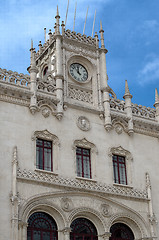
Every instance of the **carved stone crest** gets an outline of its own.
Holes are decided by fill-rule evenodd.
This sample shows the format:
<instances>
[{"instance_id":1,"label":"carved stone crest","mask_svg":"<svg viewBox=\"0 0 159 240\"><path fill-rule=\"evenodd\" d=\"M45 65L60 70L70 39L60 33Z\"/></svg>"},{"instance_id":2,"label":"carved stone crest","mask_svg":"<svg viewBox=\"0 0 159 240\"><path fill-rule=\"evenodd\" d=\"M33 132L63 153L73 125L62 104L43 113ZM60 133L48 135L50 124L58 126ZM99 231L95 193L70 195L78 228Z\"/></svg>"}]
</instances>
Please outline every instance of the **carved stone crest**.
<instances>
[{"instance_id":1,"label":"carved stone crest","mask_svg":"<svg viewBox=\"0 0 159 240\"><path fill-rule=\"evenodd\" d=\"M110 208L111 207L107 204L101 204L101 212L103 216L108 217L109 217L111 213Z\"/></svg>"},{"instance_id":2,"label":"carved stone crest","mask_svg":"<svg viewBox=\"0 0 159 240\"><path fill-rule=\"evenodd\" d=\"M49 117L49 116L51 112L49 109L49 108L46 107L42 109L42 114L45 118Z\"/></svg>"},{"instance_id":3,"label":"carved stone crest","mask_svg":"<svg viewBox=\"0 0 159 240\"><path fill-rule=\"evenodd\" d=\"M61 207L64 211L68 212L66 211L71 211L73 206L72 207L72 203L71 199L70 199L66 197L65 197L61 199Z\"/></svg>"},{"instance_id":4,"label":"carved stone crest","mask_svg":"<svg viewBox=\"0 0 159 240\"><path fill-rule=\"evenodd\" d=\"M80 116L77 121L77 125L81 130L86 131L90 130L90 124L89 120L85 117L84 116Z\"/></svg>"},{"instance_id":5,"label":"carved stone crest","mask_svg":"<svg viewBox=\"0 0 159 240\"><path fill-rule=\"evenodd\" d=\"M116 124L115 127L114 127L117 134L121 134L123 131L123 126L122 128L121 124Z\"/></svg>"}]
</instances>

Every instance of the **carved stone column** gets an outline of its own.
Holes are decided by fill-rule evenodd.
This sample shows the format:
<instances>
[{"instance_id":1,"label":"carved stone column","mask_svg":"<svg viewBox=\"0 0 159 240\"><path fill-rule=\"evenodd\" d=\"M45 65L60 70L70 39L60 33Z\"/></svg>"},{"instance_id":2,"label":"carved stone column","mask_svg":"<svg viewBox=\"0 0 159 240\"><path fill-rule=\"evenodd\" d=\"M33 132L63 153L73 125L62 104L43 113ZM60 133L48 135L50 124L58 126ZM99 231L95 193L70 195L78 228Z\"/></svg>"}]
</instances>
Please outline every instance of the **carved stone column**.
<instances>
[{"instance_id":1,"label":"carved stone column","mask_svg":"<svg viewBox=\"0 0 159 240\"><path fill-rule=\"evenodd\" d=\"M103 234L98 236L98 240L109 240L110 236L111 238L111 233L110 232L106 232Z\"/></svg>"},{"instance_id":2,"label":"carved stone column","mask_svg":"<svg viewBox=\"0 0 159 240\"><path fill-rule=\"evenodd\" d=\"M28 224L24 222L20 221L19 224L19 231L18 238L19 236L18 240L26 240L27 238L27 228Z\"/></svg>"},{"instance_id":3,"label":"carved stone column","mask_svg":"<svg viewBox=\"0 0 159 240\"><path fill-rule=\"evenodd\" d=\"M69 227L67 227L62 230L62 231L64 235L64 240L70 240L70 236L71 228Z\"/></svg>"},{"instance_id":4,"label":"carved stone column","mask_svg":"<svg viewBox=\"0 0 159 240\"><path fill-rule=\"evenodd\" d=\"M22 239L19 240L26 240L27 238L27 230L28 224L27 223L23 223L22 230Z\"/></svg>"},{"instance_id":5,"label":"carved stone column","mask_svg":"<svg viewBox=\"0 0 159 240\"><path fill-rule=\"evenodd\" d=\"M60 121L63 115L63 67L62 50L62 35L60 34L59 23L60 15L59 17L58 6L57 8L57 13L55 19L56 17L56 29L55 33L56 43L56 77L55 75L56 81L56 95L58 100L57 107L57 112L56 116Z\"/></svg>"}]
</instances>

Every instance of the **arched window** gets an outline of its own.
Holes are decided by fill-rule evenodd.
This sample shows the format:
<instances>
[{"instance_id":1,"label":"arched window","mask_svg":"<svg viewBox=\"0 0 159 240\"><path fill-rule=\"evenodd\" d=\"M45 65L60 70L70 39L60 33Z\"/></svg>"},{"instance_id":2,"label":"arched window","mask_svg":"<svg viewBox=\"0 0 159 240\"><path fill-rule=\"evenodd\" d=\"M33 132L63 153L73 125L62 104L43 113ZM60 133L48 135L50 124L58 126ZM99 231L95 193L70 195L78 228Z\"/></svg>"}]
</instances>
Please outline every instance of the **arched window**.
<instances>
[{"instance_id":1,"label":"arched window","mask_svg":"<svg viewBox=\"0 0 159 240\"><path fill-rule=\"evenodd\" d=\"M121 223L117 223L113 225L112 225L110 229L111 235L110 240L134 240L134 235L130 228L126 225Z\"/></svg>"},{"instance_id":2,"label":"arched window","mask_svg":"<svg viewBox=\"0 0 159 240\"><path fill-rule=\"evenodd\" d=\"M97 235L97 231L96 228L92 222L84 218L80 218L76 219L72 222L71 227L71 240L96 240L98 239Z\"/></svg>"},{"instance_id":3,"label":"arched window","mask_svg":"<svg viewBox=\"0 0 159 240\"><path fill-rule=\"evenodd\" d=\"M45 213L41 212L38 212L34 213L30 216L28 221L27 236L27 240L56 240L58 239L57 234L57 227L56 223L51 216Z\"/></svg>"}]
</instances>

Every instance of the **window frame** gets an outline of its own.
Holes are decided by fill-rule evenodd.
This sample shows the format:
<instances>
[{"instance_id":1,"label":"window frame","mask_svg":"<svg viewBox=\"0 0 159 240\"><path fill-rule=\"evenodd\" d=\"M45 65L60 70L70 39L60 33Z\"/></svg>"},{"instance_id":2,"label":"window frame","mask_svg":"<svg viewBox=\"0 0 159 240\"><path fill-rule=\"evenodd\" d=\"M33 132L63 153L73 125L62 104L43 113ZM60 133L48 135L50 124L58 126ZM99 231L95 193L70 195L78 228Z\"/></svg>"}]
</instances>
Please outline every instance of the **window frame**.
<instances>
[{"instance_id":1,"label":"window frame","mask_svg":"<svg viewBox=\"0 0 159 240\"><path fill-rule=\"evenodd\" d=\"M108 153L109 158L110 156L110 164L112 171L111 170L112 176L112 181L114 185L129 187L132 187L133 174L132 167L133 157L131 153L132 152L130 152L122 147L122 146L119 145L118 147L113 147L109 148ZM126 173L127 173L126 178L127 176L127 184L123 184L115 183L114 180L114 173L113 162L112 158L113 160L113 155L117 155L123 157L125 157Z\"/></svg>"},{"instance_id":2,"label":"window frame","mask_svg":"<svg viewBox=\"0 0 159 240\"><path fill-rule=\"evenodd\" d=\"M97 181L95 180L96 176L96 159L98 152L96 145L91 142L89 142L86 138L82 138L84 139L76 140L73 142L72 150L74 151L74 165L75 173L74 171L75 176L77 179L81 179L91 181ZM89 149L90 151L91 170L91 178L86 178L77 176L77 170L76 153L76 149L77 147L86 148L84 149Z\"/></svg>"},{"instance_id":3,"label":"window frame","mask_svg":"<svg viewBox=\"0 0 159 240\"><path fill-rule=\"evenodd\" d=\"M126 165L125 156L117 155L113 154L112 157L113 165L114 181L116 184L120 184L127 185L127 174ZM124 169L124 174L125 174L123 178L122 176L121 169ZM124 162L121 162L120 159L120 157L123 161L124 159ZM116 167L117 169L117 177L116 174ZM115 156L116 158L116 159L114 158Z\"/></svg>"},{"instance_id":4,"label":"window frame","mask_svg":"<svg viewBox=\"0 0 159 240\"><path fill-rule=\"evenodd\" d=\"M38 169L52 172L53 170L53 158L52 154L53 150L53 146L52 141L45 140L40 138L37 138L36 141L36 168ZM51 150L51 153L49 155L51 155L51 161L50 159L51 163L50 161L51 165L50 163L51 166L50 171L46 165L45 167L45 149L49 150L47 149ZM39 150L38 165L37 162L37 150L38 152L37 148L41 148L42 150L42 167L44 168L40 168L40 152ZM45 146L45 142L50 143L51 145L51 147L47 147ZM42 141L42 146L37 143L39 140ZM48 156L48 152L47 155Z\"/></svg>"},{"instance_id":5,"label":"window frame","mask_svg":"<svg viewBox=\"0 0 159 240\"><path fill-rule=\"evenodd\" d=\"M90 149L77 146L76 149L76 166L77 176L80 177L85 178L92 179L91 166L91 153ZM86 168L85 170L85 162L84 157L88 157L89 161L88 159L89 163L89 176L87 176L87 174L85 172ZM79 166L77 156L80 156L81 157L80 162L81 168L82 166L81 172L78 171L80 171L80 167L79 169L78 164ZM87 151L89 151L88 155L86 154L84 154L85 149ZM80 149L81 151L81 153L78 153L77 150Z\"/></svg>"},{"instance_id":6,"label":"window frame","mask_svg":"<svg viewBox=\"0 0 159 240\"><path fill-rule=\"evenodd\" d=\"M45 130L39 131L35 131L32 136L32 140L34 143L33 147L34 157L34 167L36 171L44 172L49 173L56 174L57 176L58 172L58 162L60 149L60 143L58 137L50 132L46 129ZM38 168L37 169L36 162L36 140L38 139L42 139L40 140L48 141L52 142L52 171L45 170Z\"/></svg>"}]
</instances>

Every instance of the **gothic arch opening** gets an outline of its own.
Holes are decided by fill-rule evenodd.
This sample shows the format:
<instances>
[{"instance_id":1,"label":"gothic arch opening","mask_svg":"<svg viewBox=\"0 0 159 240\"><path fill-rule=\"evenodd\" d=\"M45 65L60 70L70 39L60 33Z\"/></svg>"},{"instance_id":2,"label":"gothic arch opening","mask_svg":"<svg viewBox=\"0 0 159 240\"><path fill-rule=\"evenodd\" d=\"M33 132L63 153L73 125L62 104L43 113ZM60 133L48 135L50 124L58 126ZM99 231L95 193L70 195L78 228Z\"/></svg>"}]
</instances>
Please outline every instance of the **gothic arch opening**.
<instances>
[{"instance_id":1,"label":"gothic arch opening","mask_svg":"<svg viewBox=\"0 0 159 240\"><path fill-rule=\"evenodd\" d=\"M98 240L96 227L94 225L92 222L85 218L78 218L76 219L72 222L70 228L71 226L71 230L70 239L73 240Z\"/></svg>"},{"instance_id":2,"label":"gothic arch opening","mask_svg":"<svg viewBox=\"0 0 159 240\"><path fill-rule=\"evenodd\" d=\"M110 240L134 240L134 235L131 229L126 225L122 223L115 223L117 224L113 224L110 229L111 235Z\"/></svg>"},{"instance_id":3,"label":"gothic arch opening","mask_svg":"<svg viewBox=\"0 0 159 240\"><path fill-rule=\"evenodd\" d=\"M27 236L27 240L57 240L58 238L57 225L55 221L49 214L42 212L35 212L29 217L28 221Z\"/></svg>"}]
</instances>

